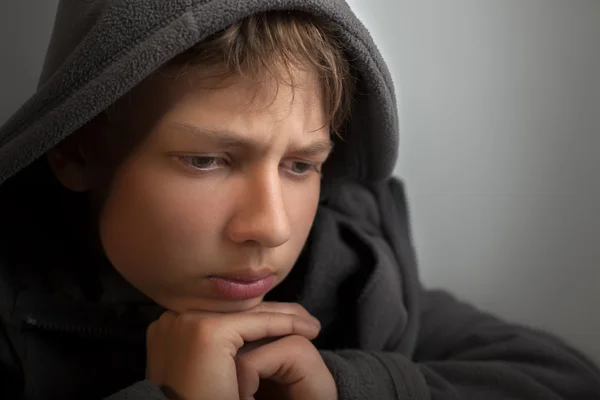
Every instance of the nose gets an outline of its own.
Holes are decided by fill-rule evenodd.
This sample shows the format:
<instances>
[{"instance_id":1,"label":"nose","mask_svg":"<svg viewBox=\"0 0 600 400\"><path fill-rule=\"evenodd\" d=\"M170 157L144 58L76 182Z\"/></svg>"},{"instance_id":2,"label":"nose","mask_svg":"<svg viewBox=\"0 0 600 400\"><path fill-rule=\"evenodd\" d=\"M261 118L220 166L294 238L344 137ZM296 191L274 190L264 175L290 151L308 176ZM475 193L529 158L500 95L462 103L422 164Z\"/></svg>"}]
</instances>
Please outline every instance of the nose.
<instances>
[{"instance_id":1,"label":"nose","mask_svg":"<svg viewBox=\"0 0 600 400\"><path fill-rule=\"evenodd\" d=\"M254 176L244 179L237 203L237 209L230 221L227 228L227 234L231 240L237 243L252 243L271 248L280 246L288 241L291 235L291 229L280 178L278 171L258 171Z\"/></svg>"}]
</instances>

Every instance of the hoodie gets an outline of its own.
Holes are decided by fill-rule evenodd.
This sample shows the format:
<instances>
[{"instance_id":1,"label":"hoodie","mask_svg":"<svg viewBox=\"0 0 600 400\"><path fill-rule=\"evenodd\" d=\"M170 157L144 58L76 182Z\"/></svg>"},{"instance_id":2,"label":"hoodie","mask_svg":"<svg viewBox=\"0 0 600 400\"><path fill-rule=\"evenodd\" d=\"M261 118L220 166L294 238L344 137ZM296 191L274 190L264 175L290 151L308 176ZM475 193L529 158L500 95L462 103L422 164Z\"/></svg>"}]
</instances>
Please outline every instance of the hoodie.
<instances>
[{"instance_id":1,"label":"hoodie","mask_svg":"<svg viewBox=\"0 0 600 400\"><path fill-rule=\"evenodd\" d=\"M403 184L390 176L397 156L398 122L392 82L385 63L365 28L343 0L62 0L37 92L0 129L0 399L167 399L157 387L145 380L145 329L163 310L124 281L102 257L91 257L95 249L63 219L60 210L76 213L49 172L43 154L99 114L169 60L214 33L251 14L271 10L298 10L322 16L339 26L341 38L356 74L358 87L350 121L325 168L321 202L308 240L290 276L268 295L267 300L298 302L322 322L322 331L314 343L334 377L340 400L378 399L417 400L573 400L600 399L600 371L582 355L550 335L500 320L439 291L426 290L419 282L411 239Z\"/></svg>"}]
</instances>

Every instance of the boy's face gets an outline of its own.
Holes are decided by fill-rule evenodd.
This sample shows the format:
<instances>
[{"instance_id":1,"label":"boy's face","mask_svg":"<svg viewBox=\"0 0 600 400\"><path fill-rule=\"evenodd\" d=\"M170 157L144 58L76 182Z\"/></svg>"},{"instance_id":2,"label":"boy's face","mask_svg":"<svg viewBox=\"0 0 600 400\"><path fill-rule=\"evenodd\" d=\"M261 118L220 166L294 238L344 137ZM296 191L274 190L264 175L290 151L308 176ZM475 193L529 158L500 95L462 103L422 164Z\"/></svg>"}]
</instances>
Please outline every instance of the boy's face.
<instances>
[{"instance_id":1,"label":"boy's face","mask_svg":"<svg viewBox=\"0 0 600 400\"><path fill-rule=\"evenodd\" d=\"M271 271L274 275L272 287L282 281L291 270L305 243L316 213L320 191L320 166L330 154L331 143L319 87L313 74L299 71L294 72L297 85L293 90L289 85L272 82L253 83L240 77L231 79L227 85L210 89L211 81L196 70L176 80L158 76L142 84L135 92L133 105L127 117L127 125L134 126L140 121L151 121L146 137L117 169L99 217L100 238L108 258L117 270L133 285L165 308L180 312L191 310L231 312L247 309L260 303L264 294L248 300L232 300L216 288L211 276L242 272Z\"/></svg>"}]
</instances>

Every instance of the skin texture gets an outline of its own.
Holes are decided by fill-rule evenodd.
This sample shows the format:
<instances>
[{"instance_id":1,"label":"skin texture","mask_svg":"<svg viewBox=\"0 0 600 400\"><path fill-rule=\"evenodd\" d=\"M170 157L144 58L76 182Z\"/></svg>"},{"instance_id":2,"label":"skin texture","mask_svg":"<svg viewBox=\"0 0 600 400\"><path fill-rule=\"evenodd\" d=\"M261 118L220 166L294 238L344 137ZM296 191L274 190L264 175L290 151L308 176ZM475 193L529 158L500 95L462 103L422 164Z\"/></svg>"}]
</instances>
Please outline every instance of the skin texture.
<instances>
[{"instance_id":1,"label":"skin texture","mask_svg":"<svg viewBox=\"0 0 600 400\"><path fill-rule=\"evenodd\" d=\"M331 139L317 80L311 71L294 70L294 87L271 79L256 81L237 76L223 82L208 78L200 68L177 80L159 74L142 83L127 98L119 120L119 133L134 144L126 156L110 151L110 145L83 135L74 135L47 155L57 178L70 190L92 192L92 198L101 198L98 215L99 238L108 259L127 281L169 311L149 326L147 337L147 378L177 399L337 399L335 382L311 340L318 335L320 323L298 304L265 303L261 297L238 301L224 300L211 284L210 276L245 271L270 270L276 277L273 288L287 276L305 244L316 213L320 191L320 169L331 151Z\"/></svg>"},{"instance_id":2,"label":"skin texture","mask_svg":"<svg viewBox=\"0 0 600 400\"><path fill-rule=\"evenodd\" d=\"M335 400L337 396L335 383L317 350L309 340L315 338L320 328L317 322L299 305L280 303L263 303L254 309L239 313L217 314L201 312L178 314L167 312L149 328L147 337L148 349L148 361L147 378L175 398L241 400L257 399L298 400ZM247 352L242 347L245 342L266 342ZM282 337L276 340L271 338Z\"/></svg>"},{"instance_id":3,"label":"skin texture","mask_svg":"<svg viewBox=\"0 0 600 400\"><path fill-rule=\"evenodd\" d=\"M315 216L320 192L320 166L328 157L330 140L328 127L317 82L311 73L297 70L295 88L271 80L259 83L236 76L225 82L217 82L196 71L176 80L158 74L138 87L130 98L124 133L141 137L140 129L146 136L114 171L99 217L100 240L108 259L127 281L165 308L178 312L196 310L231 312L249 309L259 304L262 298L234 302L220 300L207 278L212 275L241 271L267 269L276 275L275 286L287 276L304 246ZM102 161L88 156L81 173L72 179L80 190L94 184ZM314 154L305 152L312 146Z\"/></svg>"}]
</instances>

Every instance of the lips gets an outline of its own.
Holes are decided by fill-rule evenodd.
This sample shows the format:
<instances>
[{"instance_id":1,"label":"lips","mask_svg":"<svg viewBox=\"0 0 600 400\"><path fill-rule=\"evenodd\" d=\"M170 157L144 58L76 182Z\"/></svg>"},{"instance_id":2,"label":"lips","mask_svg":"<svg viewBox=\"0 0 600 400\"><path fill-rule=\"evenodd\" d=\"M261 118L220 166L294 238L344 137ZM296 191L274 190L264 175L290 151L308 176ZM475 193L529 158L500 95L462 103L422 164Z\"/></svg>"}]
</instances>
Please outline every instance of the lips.
<instances>
[{"instance_id":1,"label":"lips","mask_svg":"<svg viewBox=\"0 0 600 400\"><path fill-rule=\"evenodd\" d=\"M235 272L231 272L212 276L209 278L217 278L235 282L244 283L250 283L262 280L274 275L273 271L266 269L262 269L258 270L243 270Z\"/></svg>"},{"instance_id":2,"label":"lips","mask_svg":"<svg viewBox=\"0 0 600 400\"><path fill-rule=\"evenodd\" d=\"M219 298L223 300L234 301L240 301L254 299L265 295L272 288L275 283L275 276L273 272L269 270L247 270L211 276L208 279L213 293Z\"/></svg>"}]
</instances>

